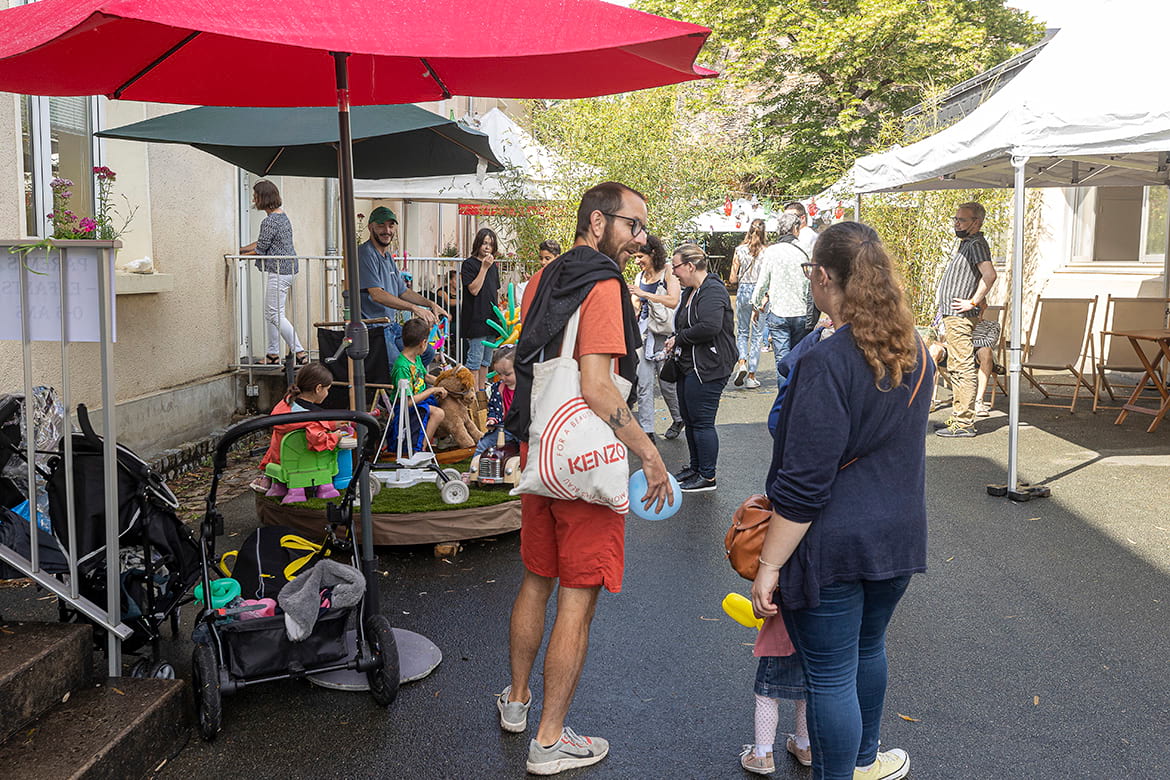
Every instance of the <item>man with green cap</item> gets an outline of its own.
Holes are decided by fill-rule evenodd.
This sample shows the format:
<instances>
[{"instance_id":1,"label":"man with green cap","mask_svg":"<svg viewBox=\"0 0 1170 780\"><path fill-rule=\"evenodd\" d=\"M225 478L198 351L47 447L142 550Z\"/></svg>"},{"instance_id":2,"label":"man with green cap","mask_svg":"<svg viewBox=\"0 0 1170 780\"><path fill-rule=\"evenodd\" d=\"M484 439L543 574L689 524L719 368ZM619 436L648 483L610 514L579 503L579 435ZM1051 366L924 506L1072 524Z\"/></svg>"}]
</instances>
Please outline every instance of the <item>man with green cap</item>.
<instances>
[{"instance_id":1,"label":"man with green cap","mask_svg":"<svg viewBox=\"0 0 1170 780\"><path fill-rule=\"evenodd\" d=\"M360 245L358 252L362 319L389 318L391 323L385 326L385 342L389 365L393 366L403 347L401 320L417 317L429 324L437 322L440 317L449 317L448 312L439 305L408 288L402 274L390 252L390 247L397 234L398 222L394 212L387 207L379 206L373 210L368 220L369 240ZM434 359L434 349L429 347L421 356L425 366Z\"/></svg>"}]
</instances>

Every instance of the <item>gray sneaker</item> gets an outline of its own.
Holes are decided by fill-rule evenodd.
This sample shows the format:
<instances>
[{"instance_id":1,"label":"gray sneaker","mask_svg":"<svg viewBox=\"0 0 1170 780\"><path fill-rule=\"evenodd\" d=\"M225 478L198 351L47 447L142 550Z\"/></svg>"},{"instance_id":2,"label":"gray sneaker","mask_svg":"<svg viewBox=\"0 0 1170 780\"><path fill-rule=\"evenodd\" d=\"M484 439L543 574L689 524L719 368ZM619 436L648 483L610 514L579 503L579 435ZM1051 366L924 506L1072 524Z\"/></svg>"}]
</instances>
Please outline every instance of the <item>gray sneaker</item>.
<instances>
[{"instance_id":1,"label":"gray sneaker","mask_svg":"<svg viewBox=\"0 0 1170 780\"><path fill-rule=\"evenodd\" d=\"M597 737L581 737L568 727L564 727L560 740L550 748L543 747L535 740L531 740L526 768L529 773L539 775L553 775L568 769L583 767L598 763L608 754L608 741Z\"/></svg>"},{"instance_id":2,"label":"gray sneaker","mask_svg":"<svg viewBox=\"0 0 1170 780\"><path fill-rule=\"evenodd\" d=\"M497 696L497 707L499 711L501 728L505 731L513 733L519 733L525 731L527 724L527 718L531 703L531 697L528 703L507 701L511 690L510 684Z\"/></svg>"},{"instance_id":3,"label":"gray sneaker","mask_svg":"<svg viewBox=\"0 0 1170 780\"><path fill-rule=\"evenodd\" d=\"M762 386L758 379L749 376L744 383L744 387L747 389L756 389Z\"/></svg>"}]
</instances>

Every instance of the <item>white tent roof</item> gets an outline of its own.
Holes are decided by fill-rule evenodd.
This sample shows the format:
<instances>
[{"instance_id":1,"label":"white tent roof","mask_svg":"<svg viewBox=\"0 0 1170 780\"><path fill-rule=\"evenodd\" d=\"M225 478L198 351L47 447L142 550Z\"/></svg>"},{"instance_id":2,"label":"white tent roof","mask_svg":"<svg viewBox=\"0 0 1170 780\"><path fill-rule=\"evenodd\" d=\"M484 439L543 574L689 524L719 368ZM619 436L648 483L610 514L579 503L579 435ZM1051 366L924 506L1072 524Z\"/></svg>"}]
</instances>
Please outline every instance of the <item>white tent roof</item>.
<instances>
[{"instance_id":1,"label":"white tent roof","mask_svg":"<svg viewBox=\"0 0 1170 780\"><path fill-rule=\"evenodd\" d=\"M499 109L494 108L479 119L478 129L489 136L489 143L497 159L506 166L518 169L525 178L525 195L534 200L546 200L551 198L551 192L546 183L554 179L558 170L563 170L563 163L556 153L539 144ZM499 177L493 174L478 173L465 175L374 180L355 180L355 198L398 199L440 202L477 202L498 200L504 198Z\"/></svg>"},{"instance_id":2,"label":"white tent roof","mask_svg":"<svg viewBox=\"0 0 1170 780\"><path fill-rule=\"evenodd\" d=\"M1170 27L1170 3L1160 0L1118 0L1093 6L1092 12L1062 30L1014 80L959 122L922 141L859 159L844 179L858 192L1005 187L1014 185L1010 156L1028 156L1027 187L1164 185L1170 183L1170 97L1158 85L1158 77L1165 69L1166 32Z\"/></svg>"},{"instance_id":3,"label":"white tent roof","mask_svg":"<svg viewBox=\"0 0 1170 780\"><path fill-rule=\"evenodd\" d=\"M777 229L777 219L784 210L770 210L754 198L740 198L732 201L732 210L730 215L726 215L724 205L693 217L686 226L690 229L702 232L746 232L753 219L764 219L766 230L773 231Z\"/></svg>"}]
</instances>

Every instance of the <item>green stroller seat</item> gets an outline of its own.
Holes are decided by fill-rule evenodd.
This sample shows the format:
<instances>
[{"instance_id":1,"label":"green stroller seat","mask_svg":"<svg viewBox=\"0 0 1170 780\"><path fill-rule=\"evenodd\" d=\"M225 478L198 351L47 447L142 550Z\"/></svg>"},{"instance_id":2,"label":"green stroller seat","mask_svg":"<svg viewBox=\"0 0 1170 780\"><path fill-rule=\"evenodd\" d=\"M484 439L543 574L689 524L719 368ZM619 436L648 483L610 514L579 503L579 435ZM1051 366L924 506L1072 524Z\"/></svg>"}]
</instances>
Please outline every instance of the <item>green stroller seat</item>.
<instances>
[{"instance_id":1,"label":"green stroller seat","mask_svg":"<svg viewBox=\"0 0 1170 780\"><path fill-rule=\"evenodd\" d=\"M281 504L298 502L306 500L305 488L316 487L316 498L334 498L340 495L332 483L338 471L337 450L314 451L309 449L305 429L296 429L283 436L280 447L280 463L268 463L265 467L265 473L274 480L284 484L288 491L282 499Z\"/></svg>"}]
</instances>

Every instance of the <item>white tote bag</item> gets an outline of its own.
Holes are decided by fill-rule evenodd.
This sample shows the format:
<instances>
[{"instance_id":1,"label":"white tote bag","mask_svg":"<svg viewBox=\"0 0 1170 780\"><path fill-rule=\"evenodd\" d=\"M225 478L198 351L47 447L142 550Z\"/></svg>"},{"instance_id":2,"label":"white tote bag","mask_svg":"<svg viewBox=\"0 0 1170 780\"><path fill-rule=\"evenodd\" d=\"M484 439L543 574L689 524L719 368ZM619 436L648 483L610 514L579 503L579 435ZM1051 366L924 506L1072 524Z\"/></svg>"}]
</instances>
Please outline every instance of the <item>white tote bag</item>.
<instances>
[{"instance_id":1,"label":"white tote bag","mask_svg":"<svg viewBox=\"0 0 1170 780\"><path fill-rule=\"evenodd\" d=\"M609 426L589 408L582 396L579 366L573 355L577 339L580 314L579 308L566 324L560 356L533 365L532 404L528 458L515 493L527 493L567 500L577 499L610 507L622 515L629 511L628 489L629 473L627 449ZM611 371L611 376L622 398L626 398L631 388L630 382Z\"/></svg>"}]
</instances>

